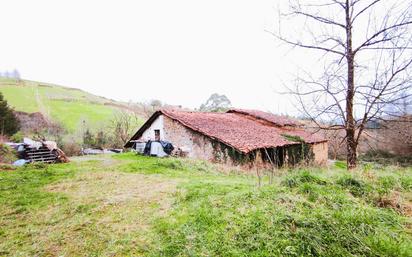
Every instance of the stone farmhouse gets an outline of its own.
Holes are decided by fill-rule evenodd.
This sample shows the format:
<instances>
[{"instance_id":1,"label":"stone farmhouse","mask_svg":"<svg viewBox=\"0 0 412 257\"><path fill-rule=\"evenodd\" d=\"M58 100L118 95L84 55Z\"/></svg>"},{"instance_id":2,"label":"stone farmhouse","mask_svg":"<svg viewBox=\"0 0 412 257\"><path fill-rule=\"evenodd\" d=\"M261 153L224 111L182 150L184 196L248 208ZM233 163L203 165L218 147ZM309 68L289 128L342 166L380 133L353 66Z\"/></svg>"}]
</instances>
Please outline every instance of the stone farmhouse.
<instances>
[{"instance_id":1,"label":"stone farmhouse","mask_svg":"<svg viewBox=\"0 0 412 257\"><path fill-rule=\"evenodd\" d=\"M215 113L195 112L167 109L156 111L133 136L124 147L132 147L138 142L157 141L162 140L171 142L175 148L183 150L189 158L202 159L210 161L247 168L277 166L275 167L292 166L300 163L322 165L326 164L328 153L327 140L304 129L300 123L291 119L256 110L232 109L224 113Z\"/></svg>"}]
</instances>

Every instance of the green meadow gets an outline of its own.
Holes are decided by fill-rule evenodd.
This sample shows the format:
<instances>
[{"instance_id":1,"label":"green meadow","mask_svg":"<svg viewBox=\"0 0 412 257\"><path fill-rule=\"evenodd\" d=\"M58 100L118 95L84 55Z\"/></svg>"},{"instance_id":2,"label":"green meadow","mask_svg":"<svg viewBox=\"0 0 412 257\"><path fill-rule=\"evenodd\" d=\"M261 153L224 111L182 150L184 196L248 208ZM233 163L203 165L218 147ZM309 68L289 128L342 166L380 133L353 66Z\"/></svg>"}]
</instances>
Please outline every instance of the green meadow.
<instances>
[{"instance_id":1,"label":"green meadow","mask_svg":"<svg viewBox=\"0 0 412 257\"><path fill-rule=\"evenodd\" d=\"M326 168L303 168L275 170L273 179L264 176L261 187L255 175L242 173L238 170L201 161L171 158L162 159L126 153L112 156L88 156L73 158L71 163L50 165L31 165L13 170L0 170L0 256L7 256L412 256L412 169L368 164L348 173L341 162Z\"/></svg>"},{"instance_id":2,"label":"green meadow","mask_svg":"<svg viewBox=\"0 0 412 257\"><path fill-rule=\"evenodd\" d=\"M79 89L63 87L55 85L24 80L18 81L11 79L0 78L0 92L2 92L11 107L17 111L28 112L26 113L40 112L46 117L51 120L60 123L70 133L74 133L80 128L84 120L87 127L91 129L100 129L107 125L108 123L119 110L121 110L118 106L126 106L125 104L101 97L93 95Z\"/></svg>"}]
</instances>

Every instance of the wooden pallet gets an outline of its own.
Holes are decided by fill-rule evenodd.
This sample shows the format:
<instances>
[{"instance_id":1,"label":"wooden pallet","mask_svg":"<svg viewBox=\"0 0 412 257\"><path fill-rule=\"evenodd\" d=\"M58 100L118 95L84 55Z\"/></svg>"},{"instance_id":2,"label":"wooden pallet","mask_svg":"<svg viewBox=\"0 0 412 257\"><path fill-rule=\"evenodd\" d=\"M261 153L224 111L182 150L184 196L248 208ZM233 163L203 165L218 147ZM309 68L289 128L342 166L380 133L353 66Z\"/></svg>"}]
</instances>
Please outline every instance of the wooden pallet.
<instances>
[{"instance_id":1,"label":"wooden pallet","mask_svg":"<svg viewBox=\"0 0 412 257\"><path fill-rule=\"evenodd\" d=\"M55 163L57 160L57 156L51 151L46 147L41 147L38 149L33 148L29 149L26 149L26 153L27 159L28 160L31 162L53 163Z\"/></svg>"}]
</instances>

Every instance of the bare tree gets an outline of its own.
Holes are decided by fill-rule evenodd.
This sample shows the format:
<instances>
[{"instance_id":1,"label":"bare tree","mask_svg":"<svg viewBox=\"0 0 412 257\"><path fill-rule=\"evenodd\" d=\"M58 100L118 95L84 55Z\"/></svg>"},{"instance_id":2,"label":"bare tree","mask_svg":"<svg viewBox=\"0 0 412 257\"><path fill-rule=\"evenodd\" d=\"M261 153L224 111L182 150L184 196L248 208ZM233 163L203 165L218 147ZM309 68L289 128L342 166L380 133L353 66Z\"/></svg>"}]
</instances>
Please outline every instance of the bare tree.
<instances>
[{"instance_id":1,"label":"bare tree","mask_svg":"<svg viewBox=\"0 0 412 257\"><path fill-rule=\"evenodd\" d=\"M14 69L12 73L12 77L16 79L16 80L20 80L21 78L20 72L16 69Z\"/></svg>"},{"instance_id":2,"label":"bare tree","mask_svg":"<svg viewBox=\"0 0 412 257\"><path fill-rule=\"evenodd\" d=\"M328 146L330 158L336 160L341 153L342 155L342 150L345 136L341 134L345 133L341 130L325 130L323 131L324 137L328 139Z\"/></svg>"},{"instance_id":3,"label":"bare tree","mask_svg":"<svg viewBox=\"0 0 412 257\"><path fill-rule=\"evenodd\" d=\"M164 105L161 101L156 99L153 99L148 102L142 103L141 105L142 111L145 117L145 118L149 118L155 112L163 107Z\"/></svg>"},{"instance_id":4,"label":"bare tree","mask_svg":"<svg viewBox=\"0 0 412 257\"><path fill-rule=\"evenodd\" d=\"M401 94L400 100L391 104L387 107L385 112L393 116L401 118L407 115L412 114L412 97L410 97L412 94L412 87L410 87L409 90L402 93Z\"/></svg>"},{"instance_id":5,"label":"bare tree","mask_svg":"<svg viewBox=\"0 0 412 257\"><path fill-rule=\"evenodd\" d=\"M139 117L135 114L130 112L124 111L118 111L114 116L114 117L111 122L111 127L113 132L114 140L115 141L120 143L116 145L122 146L129 140L132 135L132 133L136 131L136 126L139 120Z\"/></svg>"},{"instance_id":6,"label":"bare tree","mask_svg":"<svg viewBox=\"0 0 412 257\"><path fill-rule=\"evenodd\" d=\"M295 96L302 112L317 124L319 128L331 130L345 130L348 169L355 168L357 163L357 149L359 140L369 121L385 118L385 106L398 102L403 98L411 97L405 93L411 85L412 42L412 1L382 0L290 0L288 4L288 11L280 13L279 26L270 32L279 40L295 48L313 51L321 56L317 61L321 64L317 74L315 66L310 72L305 71L297 76L295 87L288 87L290 92ZM325 120L334 121L333 125L322 125Z\"/></svg>"}]
</instances>

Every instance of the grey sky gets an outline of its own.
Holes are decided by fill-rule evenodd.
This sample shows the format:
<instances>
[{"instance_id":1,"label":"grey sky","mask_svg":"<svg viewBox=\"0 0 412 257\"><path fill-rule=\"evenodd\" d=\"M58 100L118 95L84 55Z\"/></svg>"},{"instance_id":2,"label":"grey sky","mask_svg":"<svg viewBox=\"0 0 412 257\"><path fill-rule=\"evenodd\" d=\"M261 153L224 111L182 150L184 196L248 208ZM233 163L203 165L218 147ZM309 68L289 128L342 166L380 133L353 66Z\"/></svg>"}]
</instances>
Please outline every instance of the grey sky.
<instances>
[{"instance_id":1,"label":"grey sky","mask_svg":"<svg viewBox=\"0 0 412 257\"><path fill-rule=\"evenodd\" d=\"M24 78L81 88L90 92L119 100L144 101L155 98L171 104L178 104L192 108L197 107L213 93L226 94L236 107L253 108L293 114L293 108L286 96L276 95L275 90L283 90L281 82L287 83L288 77L300 61L297 54L285 54L285 49L280 49L274 39L265 29L271 29L275 18L277 2L273 0L218 0L198 1L194 0L102 1L11 0L1 2L2 10L0 17L3 38L0 42L0 70L18 69Z\"/></svg>"}]
</instances>

